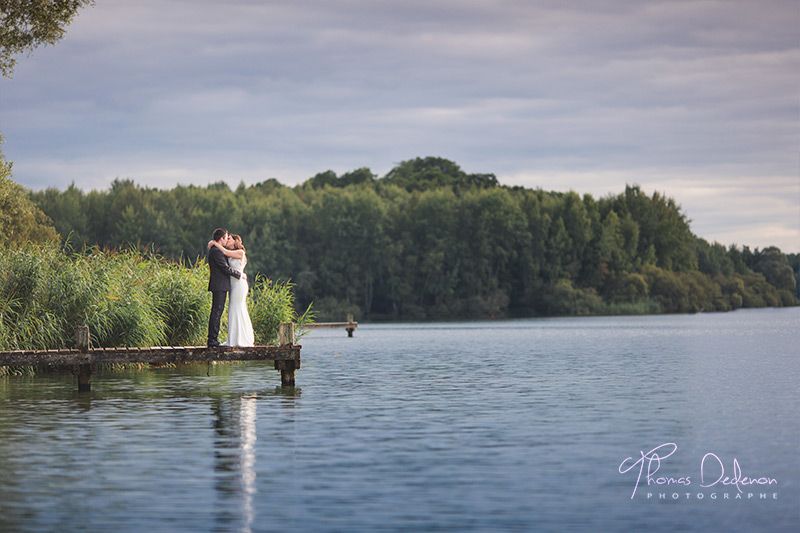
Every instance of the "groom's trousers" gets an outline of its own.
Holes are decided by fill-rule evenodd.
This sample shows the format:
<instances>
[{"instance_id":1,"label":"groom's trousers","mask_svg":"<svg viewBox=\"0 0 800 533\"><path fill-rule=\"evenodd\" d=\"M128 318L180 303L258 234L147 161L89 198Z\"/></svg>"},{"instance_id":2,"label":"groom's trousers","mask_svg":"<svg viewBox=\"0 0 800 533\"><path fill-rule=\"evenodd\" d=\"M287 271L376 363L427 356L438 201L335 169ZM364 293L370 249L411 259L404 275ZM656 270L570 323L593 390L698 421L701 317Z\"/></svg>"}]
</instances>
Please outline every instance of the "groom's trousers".
<instances>
[{"instance_id":1,"label":"groom's trousers","mask_svg":"<svg viewBox=\"0 0 800 533\"><path fill-rule=\"evenodd\" d=\"M228 292L226 291L212 291L212 303L208 328L208 345L213 345L218 343L218 338L221 318L223 313Z\"/></svg>"}]
</instances>

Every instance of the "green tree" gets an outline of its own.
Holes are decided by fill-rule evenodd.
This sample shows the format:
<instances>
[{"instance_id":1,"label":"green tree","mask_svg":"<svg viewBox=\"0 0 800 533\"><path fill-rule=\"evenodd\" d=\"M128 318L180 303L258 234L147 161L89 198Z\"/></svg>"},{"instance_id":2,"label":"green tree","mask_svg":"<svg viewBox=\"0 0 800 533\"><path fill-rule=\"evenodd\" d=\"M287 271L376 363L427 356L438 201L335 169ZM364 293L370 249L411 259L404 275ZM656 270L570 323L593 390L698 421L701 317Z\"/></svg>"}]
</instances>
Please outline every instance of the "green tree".
<instances>
[{"instance_id":1,"label":"green tree","mask_svg":"<svg viewBox=\"0 0 800 533\"><path fill-rule=\"evenodd\" d=\"M406 309L414 309L414 315L446 315L445 310L454 304L455 291L458 284L463 254L457 234L458 228L458 210L459 202L451 189L436 189L421 193L415 192L408 206L407 235L407 244L403 254L404 264L412 290L411 300L403 303Z\"/></svg>"},{"instance_id":2,"label":"green tree","mask_svg":"<svg viewBox=\"0 0 800 533\"><path fill-rule=\"evenodd\" d=\"M260 273L273 279L292 280L299 306L305 308L315 299L316 293L317 269L310 262L310 250L308 244L311 208L293 191L287 188L276 188L267 193L254 186L245 193L241 200L242 220L243 224L241 232L245 245L248 250L249 270Z\"/></svg>"},{"instance_id":3,"label":"green tree","mask_svg":"<svg viewBox=\"0 0 800 533\"><path fill-rule=\"evenodd\" d=\"M776 247L769 247L761 251L757 260L753 267L753 271L763 274L768 282L780 290L787 290L794 293L796 282L793 271L786 256Z\"/></svg>"},{"instance_id":4,"label":"green tree","mask_svg":"<svg viewBox=\"0 0 800 533\"><path fill-rule=\"evenodd\" d=\"M316 174L313 178L309 179L305 184L315 189L327 186L343 188L352 185L356 185L364 183L373 183L375 179L375 175L367 168L361 168L354 171L346 173L339 177L331 170Z\"/></svg>"},{"instance_id":5,"label":"green tree","mask_svg":"<svg viewBox=\"0 0 800 533\"><path fill-rule=\"evenodd\" d=\"M456 191L468 189L472 187L487 188L496 187L498 183L496 177L492 174L467 174L455 163L446 159L437 157L426 157L402 162L395 167L384 177L382 181L404 188L410 191L432 189L444 187L449 187Z\"/></svg>"},{"instance_id":6,"label":"green tree","mask_svg":"<svg viewBox=\"0 0 800 533\"><path fill-rule=\"evenodd\" d=\"M557 212L559 217L563 220L565 230L568 236L566 253L565 257L566 261L562 263L566 269L570 279L577 279L584 261L587 246L591 239L591 221L585 203L577 193L571 191L561 196Z\"/></svg>"},{"instance_id":7,"label":"green tree","mask_svg":"<svg viewBox=\"0 0 800 533\"><path fill-rule=\"evenodd\" d=\"M795 296L800 299L800 253L795 253L791 254L787 254L787 259L789 264L793 271L796 282L795 292Z\"/></svg>"},{"instance_id":8,"label":"green tree","mask_svg":"<svg viewBox=\"0 0 800 533\"><path fill-rule=\"evenodd\" d=\"M691 308L690 289L685 282L676 272L663 269L653 265L647 265L643 270L643 275L648 286L650 295L658 301L665 312L674 313L683 313L700 310Z\"/></svg>"},{"instance_id":9,"label":"green tree","mask_svg":"<svg viewBox=\"0 0 800 533\"><path fill-rule=\"evenodd\" d=\"M32 53L33 49L43 44L53 45L65 35L66 28L81 7L94 4L94 0L0 0L0 73L9 79L17 62L15 56L22 53Z\"/></svg>"},{"instance_id":10,"label":"green tree","mask_svg":"<svg viewBox=\"0 0 800 533\"><path fill-rule=\"evenodd\" d=\"M512 285L510 274L512 265L517 259L517 251L525 240L525 219L517 203L513 200L509 191L505 189L481 189L473 188L462 195L458 235L462 250L460 271L461 275L460 292L466 306L462 314L474 314L478 316L496 315L506 311L510 301L509 293Z\"/></svg>"},{"instance_id":11,"label":"green tree","mask_svg":"<svg viewBox=\"0 0 800 533\"><path fill-rule=\"evenodd\" d=\"M58 238L49 218L31 201L27 190L12 179L12 163L6 160L0 150L0 245L7 246L14 244L18 245L28 242L41 243Z\"/></svg>"},{"instance_id":12,"label":"green tree","mask_svg":"<svg viewBox=\"0 0 800 533\"><path fill-rule=\"evenodd\" d=\"M624 239L621 228L620 220L616 212L612 210L606 215L601 224L599 237L597 245L599 260L598 267L603 278L607 278L628 270L624 255Z\"/></svg>"},{"instance_id":13,"label":"green tree","mask_svg":"<svg viewBox=\"0 0 800 533\"><path fill-rule=\"evenodd\" d=\"M712 245L703 239L698 239L696 244L698 269L704 273L713 276L721 275L730 276L735 272L734 263L725 247L721 244L716 242Z\"/></svg>"},{"instance_id":14,"label":"green tree","mask_svg":"<svg viewBox=\"0 0 800 533\"><path fill-rule=\"evenodd\" d=\"M644 264L648 264L651 254L654 254L657 266L669 270L691 270L697 268L697 259L695 249L695 238L691 232L688 220L674 200L656 192L649 198L638 185L627 186L624 194L618 196L612 200L613 209L621 216L629 214L638 225L639 235L637 252Z\"/></svg>"},{"instance_id":15,"label":"green tree","mask_svg":"<svg viewBox=\"0 0 800 533\"><path fill-rule=\"evenodd\" d=\"M333 170L327 170L327 171L318 173L313 177L307 180L306 184L311 187L315 189L320 188L327 186L338 186L338 178L336 174Z\"/></svg>"},{"instance_id":16,"label":"green tree","mask_svg":"<svg viewBox=\"0 0 800 533\"><path fill-rule=\"evenodd\" d=\"M797 305L798 300L796 295L797 283L794 272L787 257L776 247L769 247L759 252L757 260L753 266L753 271L762 274L768 283L777 289L782 303L782 305Z\"/></svg>"},{"instance_id":17,"label":"green tree","mask_svg":"<svg viewBox=\"0 0 800 533\"><path fill-rule=\"evenodd\" d=\"M331 299L329 304L345 312L351 305L358 306L367 314L371 311L376 280L380 273L383 258L382 253L386 245L386 209L377 193L371 188L360 185L345 189L326 188L314 191L307 196L312 209L312 233L308 242L317 271L320 286Z\"/></svg>"},{"instance_id":18,"label":"green tree","mask_svg":"<svg viewBox=\"0 0 800 533\"><path fill-rule=\"evenodd\" d=\"M86 208L87 201L83 191L77 188L73 181L66 190L62 192L55 188L48 188L43 191L33 192L30 197L44 212L49 213L54 223L56 231L64 238L69 237L72 247L77 247L89 241L88 228L88 214Z\"/></svg>"},{"instance_id":19,"label":"green tree","mask_svg":"<svg viewBox=\"0 0 800 533\"><path fill-rule=\"evenodd\" d=\"M524 230L524 236L518 251L518 261L514 264L511 276L516 281L511 295L513 304L518 308L530 310L536 306L538 293L541 288L543 276L543 268L548 265L545 254L549 247L548 238L552 219L546 211L546 203L549 195L541 190L528 190L520 188L513 191L523 216Z\"/></svg>"},{"instance_id":20,"label":"green tree","mask_svg":"<svg viewBox=\"0 0 800 533\"><path fill-rule=\"evenodd\" d=\"M607 296L607 300L613 303L633 303L638 302L646 298L649 293L649 287L642 274L622 272L613 277L609 282L606 289Z\"/></svg>"}]
</instances>

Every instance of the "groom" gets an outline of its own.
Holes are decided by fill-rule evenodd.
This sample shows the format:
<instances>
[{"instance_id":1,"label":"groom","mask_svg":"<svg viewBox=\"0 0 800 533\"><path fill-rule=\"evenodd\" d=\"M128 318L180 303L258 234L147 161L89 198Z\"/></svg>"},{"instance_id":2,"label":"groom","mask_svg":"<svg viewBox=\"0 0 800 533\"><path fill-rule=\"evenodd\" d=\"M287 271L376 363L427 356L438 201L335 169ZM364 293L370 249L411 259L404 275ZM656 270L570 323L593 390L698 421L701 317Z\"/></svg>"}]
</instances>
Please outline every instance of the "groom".
<instances>
[{"instance_id":1,"label":"groom","mask_svg":"<svg viewBox=\"0 0 800 533\"><path fill-rule=\"evenodd\" d=\"M207 346L212 347L220 346L218 338L221 317L223 313L228 293L231 287L230 276L242 279L243 273L229 267L227 258L220 249L215 246L211 246L207 257L210 273L208 289L212 294L212 305L209 320ZM213 239L223 246L228 247L233 244L233 240L225 229L219 228L213 232Z\"/></svg>"}]
</instances>

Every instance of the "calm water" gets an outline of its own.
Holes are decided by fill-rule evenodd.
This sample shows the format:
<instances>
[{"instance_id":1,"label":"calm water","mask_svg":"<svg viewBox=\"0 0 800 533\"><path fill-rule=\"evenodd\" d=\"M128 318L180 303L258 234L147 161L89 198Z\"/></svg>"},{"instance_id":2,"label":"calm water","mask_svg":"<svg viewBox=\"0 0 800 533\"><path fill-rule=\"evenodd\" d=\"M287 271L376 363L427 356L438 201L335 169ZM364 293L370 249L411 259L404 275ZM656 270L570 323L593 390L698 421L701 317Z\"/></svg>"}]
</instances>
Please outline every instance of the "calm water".
<instances>
[{"instance_id":1,"label":"calm water","mask_svg":"<svg viewBox=\"0 0 800 533\"><path fill-rule=\"evenodd\" d=\"M303 365L294 390L281 390L278 373L268 364L219 365L94 374L92 393L78 395L72 375L0 378L0 531L452 531L679 530L780 531L793 529L800 518L799 399L800 308L682 316L548 319L438 324L362 325L350 339L343 330L318 330L303 338ZM637 488L638 466L621 475L620 464L629 457L628 467L657 446L671 443L654 453L668 458L647 461ZM721 476L776 480L771 485L711 484ZM647 466L656 471L647 483Z\"/></svg>"}]
</instances>

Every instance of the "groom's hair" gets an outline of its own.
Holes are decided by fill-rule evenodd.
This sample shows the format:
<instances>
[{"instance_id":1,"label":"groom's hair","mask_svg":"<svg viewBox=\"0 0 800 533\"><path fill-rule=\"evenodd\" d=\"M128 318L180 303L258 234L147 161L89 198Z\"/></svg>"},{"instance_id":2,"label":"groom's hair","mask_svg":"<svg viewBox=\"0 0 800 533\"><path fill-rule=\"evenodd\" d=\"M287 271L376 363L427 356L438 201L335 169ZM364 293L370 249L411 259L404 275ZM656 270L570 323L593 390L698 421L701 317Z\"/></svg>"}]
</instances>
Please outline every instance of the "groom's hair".
<instances>
[{"instance_id":1,"label":"groom's hair","mask_svg":"<svg viewBox=\"0 0 800 533\"><path fill-rule=\"evenodd\" d=\"M228 233L226 229L220 228L218 228L214 230L213 235L213 240L215 241L219 241L224 235Z\"/></svg>"}]
</instances>

